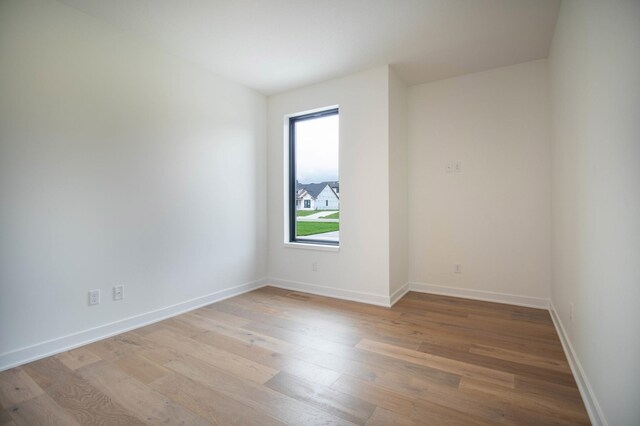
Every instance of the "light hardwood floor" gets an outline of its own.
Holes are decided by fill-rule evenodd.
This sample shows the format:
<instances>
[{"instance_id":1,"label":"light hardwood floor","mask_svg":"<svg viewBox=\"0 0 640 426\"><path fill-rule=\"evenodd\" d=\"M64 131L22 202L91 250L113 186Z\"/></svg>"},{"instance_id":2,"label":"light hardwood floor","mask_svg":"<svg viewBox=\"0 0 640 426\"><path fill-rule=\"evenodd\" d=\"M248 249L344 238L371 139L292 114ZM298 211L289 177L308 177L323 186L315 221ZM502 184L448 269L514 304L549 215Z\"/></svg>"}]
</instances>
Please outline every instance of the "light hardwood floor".
<instances>
[{"instance_id":1,"label":"light hardwood floor","mask_svg":"<svg viewBox=\"0 0 640 426\"><path fill-rule=\"evenodd\" d=\"M548 312L542 310L410 292L391 309L266 287L146 327L0 373L0 424L117 424L324 425L333 424L400 425L569 424L590 423Z\"/></svg>"}]
</instances>

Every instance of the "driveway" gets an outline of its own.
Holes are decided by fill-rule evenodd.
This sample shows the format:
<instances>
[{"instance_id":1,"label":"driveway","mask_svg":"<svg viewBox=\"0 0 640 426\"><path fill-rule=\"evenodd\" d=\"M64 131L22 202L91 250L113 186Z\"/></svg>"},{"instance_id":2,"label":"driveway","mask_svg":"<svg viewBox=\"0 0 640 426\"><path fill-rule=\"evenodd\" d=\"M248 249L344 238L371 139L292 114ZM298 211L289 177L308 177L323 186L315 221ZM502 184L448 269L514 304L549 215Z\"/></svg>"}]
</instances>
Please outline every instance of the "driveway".
<instances>
[{"instance_id":1,"label":"driveway","mask_svg":"<svg viewBox=\"0 0 640 426\"><path fill-rule=\"evenodd\" d=\"M327 216L338 212L337 210L333 211L329 210L325 211L322 211L318 213L310 214L312 215L298 217L298 220L303 219L319 219L323 217L323 216ZM338 220L336 219L328 219L331 220Z\"/></svg>"},{"instance_id":2,"label":"driveway","mask_svg":"<svg viewBox=\"0 0 640 426\"><path fill-rule=\"evenodd\" d=\"M299 237L297 238L311 239L321 241L339 241L339 231L334 231L332 232L327 232L325 233L308 235L303 237Z\"/></svg>"}]
</instances>

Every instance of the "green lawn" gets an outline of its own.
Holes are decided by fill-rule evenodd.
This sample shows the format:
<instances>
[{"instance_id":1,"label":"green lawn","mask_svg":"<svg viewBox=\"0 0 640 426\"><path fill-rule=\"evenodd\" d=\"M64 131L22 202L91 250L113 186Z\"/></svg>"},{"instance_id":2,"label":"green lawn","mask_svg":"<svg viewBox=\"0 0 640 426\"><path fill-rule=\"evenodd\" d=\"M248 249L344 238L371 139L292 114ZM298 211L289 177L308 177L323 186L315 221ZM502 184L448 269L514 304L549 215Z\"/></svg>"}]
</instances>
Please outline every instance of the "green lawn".
<instances>
[{"instance_id":1,"label":"green lawn","mask_svg":"<svg viewBox=\"0 0 640 426\"><path fill-rule=\"evenodd\" d=\"M304 236L322 233L337 231L339 230L339 222L305 222L297 221L297 236Z\"/></svg>"},{"instance_id":2,"label":"green lawn","mask_svg":"<svg viewBox=\"0 0 640 426\"><path fill-rule=\"evenodd\" d=\"M297 210L296 215L298 217L302 217L311 215L317 213L319 213L319 211L315 210Z\"/></svg>"},{"instance_id":3,"label":"green lawn","mask_svg":"<svg viewBox=\"0 0 640 426\"><path fill-rule=\"evenodd\" d=\"M339 219L339 212L335 212L335 213L325 216L321 217L324 219Z\"/></svg>"}]
</instances>

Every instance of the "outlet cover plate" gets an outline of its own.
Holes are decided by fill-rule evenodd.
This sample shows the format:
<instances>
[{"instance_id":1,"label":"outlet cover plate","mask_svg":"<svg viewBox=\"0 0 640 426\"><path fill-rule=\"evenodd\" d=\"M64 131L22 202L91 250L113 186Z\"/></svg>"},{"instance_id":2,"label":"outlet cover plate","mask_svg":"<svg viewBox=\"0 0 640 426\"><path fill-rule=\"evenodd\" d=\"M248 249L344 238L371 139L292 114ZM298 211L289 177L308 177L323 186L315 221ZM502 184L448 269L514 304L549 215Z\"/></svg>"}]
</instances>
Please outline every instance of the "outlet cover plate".
<instances>
[{"instance_id":1,"label":"outlet cover plate","mask_svg":"<svg viewBox=\"0 0 640 426\"><path fill-rule=\"evenodd\" d=\"M100 292L99 288L94 290L90 290L88 296L88 304L91 306L100 304Z\"/></svg>"}]
</instances>

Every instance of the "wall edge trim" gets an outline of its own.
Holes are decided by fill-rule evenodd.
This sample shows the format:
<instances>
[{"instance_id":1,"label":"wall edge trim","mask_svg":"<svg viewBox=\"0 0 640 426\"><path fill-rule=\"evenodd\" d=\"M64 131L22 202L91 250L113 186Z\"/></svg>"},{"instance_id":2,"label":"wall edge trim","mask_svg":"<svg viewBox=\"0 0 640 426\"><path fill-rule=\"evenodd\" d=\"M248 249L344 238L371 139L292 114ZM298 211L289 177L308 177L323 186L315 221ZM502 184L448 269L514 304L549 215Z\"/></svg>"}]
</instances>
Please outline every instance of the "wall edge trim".
<instances>
[{"instance_id":1,"label":"wall edge trim","mask_svg":"<svg viewBox=\"0 0 640 426\"><path fill-rule=\"evenodd\" d=\"M553 323L559 336L565 355L568 361L590 419L593 425L598 426L609 426L605 418L604 414L581 364L577 355L572 345L568 335L552 301L551 300L549 309Z\"/></svg>"},{"instance_id":2,"label":"wall edge trim","mask_svg":"<svg viewBox=\"0 0 640 426\"><path fill-rule=\"evenodd\" d=\"M407 282L390 296L390 306L392 306L405 296L410 290L410 283Z\"/></svg>"}]
</instances>

